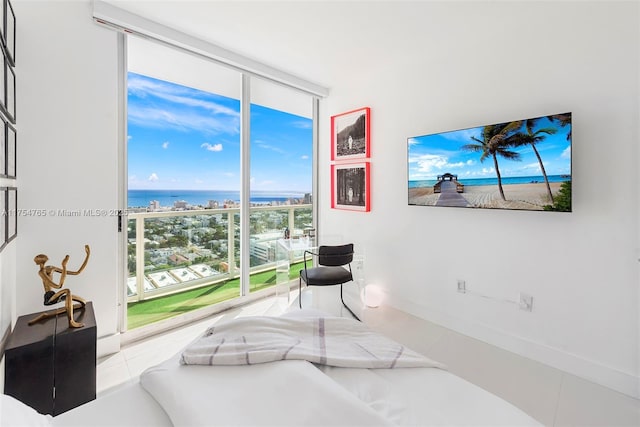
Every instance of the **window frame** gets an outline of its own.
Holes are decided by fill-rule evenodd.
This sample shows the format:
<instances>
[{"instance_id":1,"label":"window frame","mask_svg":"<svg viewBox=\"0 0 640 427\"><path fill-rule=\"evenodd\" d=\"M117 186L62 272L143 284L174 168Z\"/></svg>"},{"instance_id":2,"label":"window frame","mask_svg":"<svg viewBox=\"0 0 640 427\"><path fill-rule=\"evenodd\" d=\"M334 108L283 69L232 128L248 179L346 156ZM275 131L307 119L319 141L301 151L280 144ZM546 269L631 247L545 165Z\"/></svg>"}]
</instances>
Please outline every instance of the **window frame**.
<instances>
[{"instance_id":1,"label":"window frame","mask_svg":"<svg viewBox=\"0 0 640 427\"><path fill-rule=\"evenodd\" d=\"M241 279L240 296L236 298L159 322L132 330L127 330L127 282L128 272L126 260L127 250L127 196L128 188L127 115L128 31L118 33L118 54L119 110L119 133L118 154L120 158L119 165L119 207L121 214L118 219L119 251L117 265L120 270L118 288L118 329L122 335L122 343L131 342L159 332L186 324L210 315L252 301L263 296L250 293L250 222L250 161L251 145L250 136L251 82L254 77L267 80L294 90L309 96L311 104L312 136L312 205L313 227L318 231L318 170L319 110L320 94L300 88L298 84L287 84L264 75L260 75L248 70L242 70L236 65L230 65L205 55L198 55L204 59L229 68L239 73L241 80L240 110L241 114L240 129L241 188L240 195L240 269ZM171 44L167 48L177 48L188 53L195 53L191 50ZM169 44L151 37L151 41L157 41L162 44ZM135 36L141 35L131 32Z\"/></svg>"}]
</instances>

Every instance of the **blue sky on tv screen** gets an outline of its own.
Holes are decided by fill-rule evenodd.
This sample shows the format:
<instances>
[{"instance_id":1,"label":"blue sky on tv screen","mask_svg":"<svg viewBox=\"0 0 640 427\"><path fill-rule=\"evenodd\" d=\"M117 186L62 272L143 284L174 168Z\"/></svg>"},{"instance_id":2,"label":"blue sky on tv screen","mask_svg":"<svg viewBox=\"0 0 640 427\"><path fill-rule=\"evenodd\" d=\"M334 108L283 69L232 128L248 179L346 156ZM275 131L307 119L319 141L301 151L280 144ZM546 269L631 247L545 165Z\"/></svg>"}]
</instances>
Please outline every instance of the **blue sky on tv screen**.
<instances>
[{"instance_id":1,"label":"blue sky on tv screen","mask_svg":"<svg viewBox=\"0 0 640 427\"><path fill-rule=\"evenodd\" d=\"M437 179L437 175L441 175L447 172L458 175L459 180L471 179L497 178L493 160L490 155L482 162L480 161L481 153L467 151L460 148L467 144L479 144L470 137L482 139L481 134L484 126L409 138L408 145L409 181L433 180ZM556 122L552 122L544 116L537 124L533 131L543 128L556 128L556 133L552 135L543 135L545 139L535 144L538 150L543 162L547 175L571 175L571 140L566 138L571 129L571 123L563 127ZM537 158L530 145L509 149L520 154L520 161L509 160L498 156L498 166L502 177L531 177L543 175Z\"/></svg>"},{"instance_id":2,"label":"blue sky on tv screen","mask_svg":"<svg viewBox=\"0 0 640 427\"><path fill-rule=\"evenodd\" d=\"M133 73L128 73L128 189L240 190L240 104L237 100ZM252 103L251 108L251 191L281 191L310 192L312 168L312 120Z\"/></svg>"}]
</instances>

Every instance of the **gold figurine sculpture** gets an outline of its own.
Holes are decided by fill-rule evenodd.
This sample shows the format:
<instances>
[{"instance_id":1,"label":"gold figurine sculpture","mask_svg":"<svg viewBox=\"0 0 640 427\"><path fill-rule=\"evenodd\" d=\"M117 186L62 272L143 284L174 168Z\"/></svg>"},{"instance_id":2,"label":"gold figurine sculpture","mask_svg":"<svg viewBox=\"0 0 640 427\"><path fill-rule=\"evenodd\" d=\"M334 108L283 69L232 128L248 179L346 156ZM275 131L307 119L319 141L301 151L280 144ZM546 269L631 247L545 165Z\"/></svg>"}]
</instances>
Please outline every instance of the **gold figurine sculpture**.
<instances>
[{"instance_id":1,"label":"gold figurine sculpture","mask_svg":"<svg viewBox=\"0 0 640 427\"><path fill-rule=\"evenodd\" d=\"M69 260L69 255L66 255L62 262L62 268L51 266L44 266L49 259L46 255L40 254L35 257L34 261L39 267L38 275L41 277L45 291L44 298L44 306L52 305L62 301L65 301L65 306L58 309L40 314L29 322L30 325L50 317L54 317L66 311L67 316L70 328L80 328L85 325L75 321L73 317L73 311L84 307L86 303L84 299L76 295L73 295L69 289L62 289L67 275L77 275L81 273L87 265L90 255L90 249L89 245L85 245L85 249L86 255L83 263L77 271L71 271L67 270L67 264ZM54 273L60 273L60 278L59 283L56 283L53 278ZM74 301L80 303L74 305Z\"/></svg>"}]
</instances>

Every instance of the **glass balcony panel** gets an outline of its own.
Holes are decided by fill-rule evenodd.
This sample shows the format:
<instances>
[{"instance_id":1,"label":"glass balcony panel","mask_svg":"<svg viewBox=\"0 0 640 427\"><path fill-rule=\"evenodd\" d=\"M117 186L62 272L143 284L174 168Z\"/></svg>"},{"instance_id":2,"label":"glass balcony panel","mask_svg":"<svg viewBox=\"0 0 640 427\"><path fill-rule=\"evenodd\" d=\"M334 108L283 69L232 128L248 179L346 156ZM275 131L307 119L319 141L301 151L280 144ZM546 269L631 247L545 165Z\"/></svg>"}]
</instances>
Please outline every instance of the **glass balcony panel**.
<instances>
[{"instance_id":1,"label":"glass balcony panel","mask_svg":"<svg viewBox=\"0 0 640 427\"><path fill-rule=\"evenodd\" d=\"M128 253L130 257L127 287L129 301L128 308L128 328L130 329L240 296L240 286L236 259L238 214L223 210L178 211L159 213L136 213L130 222ZM141 260L136 244L141 241L144 246L144 269L136 270ZM134 225L142 221L144 232L139 235ZM144 292L138 294L139 281ZM229 225L228 217L236 220ZM230 235L234 248L229 247Z\"/></svg>"},{"instance_id":2,"label":"glass balcony panel","mask_svg":"<svg viewBox=\"0 0 640 427\"><path fill-rule=\"evenodd\" d=\"M130 297L137 295L136 272L137 265L136 246L136 219L127 220L127 267L128 271L127 278L127 296Z\"/></svg>"},{"instance_id":3,"label":"glass balcony panel","mask_svg":"<svg viewBox=\"0 0 640 427\"><path fill-rule=\"evenodd\" d=\"M132 329L194 310L240 297L239 258L239 209L207 209L200 210L153 212L141 212L130 214L128 224L128 263L129 275L127 281L128 309L128 329ZM311 209L310 205L277 206L262 206L251 210L251 229L264 231L251 236L262 235L262 241L252 240L252 245L259 243L267 257L252 256L252 264L250 277L251 291L257 291L274 286L278 282L297 278L302 266L302 251L297 250L288 254L288 270L276 273L276 242L284 237L280 227L288 225L289 218L304 217ZM305 237L297 236L291 241L302 242ZM139 241L144 249L137 248ZM144 291L138 293L139 285Z\"/></svg>"}]
</instances>

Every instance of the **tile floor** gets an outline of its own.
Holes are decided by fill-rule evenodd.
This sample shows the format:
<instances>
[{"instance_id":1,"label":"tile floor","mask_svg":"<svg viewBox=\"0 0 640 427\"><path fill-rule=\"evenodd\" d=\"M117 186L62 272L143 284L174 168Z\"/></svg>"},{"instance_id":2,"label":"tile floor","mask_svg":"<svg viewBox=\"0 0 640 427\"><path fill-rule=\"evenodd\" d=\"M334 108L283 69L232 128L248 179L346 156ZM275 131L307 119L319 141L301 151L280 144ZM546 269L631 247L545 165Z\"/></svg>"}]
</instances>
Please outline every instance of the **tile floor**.
<instances>
[{"instance_id":1,"label":"tile floor","mask_svg":"<svg viewBox=\"0 0 640 427\"><path fill-rule=\"evenodd\" d=\"M389 307L382 306L375 309L366 309L362 314L362 320L370 327L434 359L445 363L451 372L507 400L547 426L640 426L640 401L567 373L506 351ZM210 324L232 318L256 315L278 315L286 308L271 297L251 304L214 315L207 319L170 332L128 345L116 354L108 356L98 361L97 376L98 398L112 387L132 381L136 381L141 372L173 355L195 338ZM340 304L319 307L317 302L315 307L336 315L349 315Z\"/></svg>"}]
</instances>

